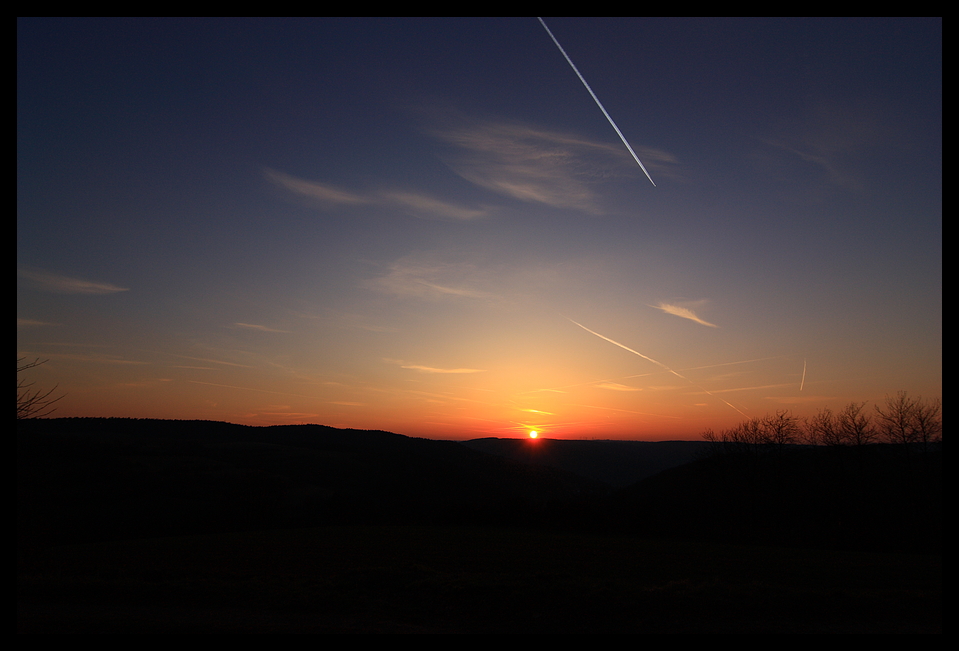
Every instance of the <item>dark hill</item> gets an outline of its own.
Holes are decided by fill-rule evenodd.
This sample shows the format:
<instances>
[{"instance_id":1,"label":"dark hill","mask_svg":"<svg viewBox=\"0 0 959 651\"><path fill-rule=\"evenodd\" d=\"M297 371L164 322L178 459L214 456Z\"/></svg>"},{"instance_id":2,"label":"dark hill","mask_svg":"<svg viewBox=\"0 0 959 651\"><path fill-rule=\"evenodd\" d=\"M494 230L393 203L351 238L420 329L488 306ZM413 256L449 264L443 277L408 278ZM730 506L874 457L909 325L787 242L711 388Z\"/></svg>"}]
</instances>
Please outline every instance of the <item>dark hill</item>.
<instances>
[{"instance_id":1,"label":"dark hill","mask_svg":"<svg viewBox=\"0 0 959 651\"><path fill-rule=\"evenodd\" d=\"M649 472L648 460L625 461L630 449L670 450L669 444L618 445L614 442L556 442L525 449L522 442L477 442L510 450L529 464L483 453L460 443L410 438L380 431L344 430L319 426L249 427L212 422L117 419L47 419L17 423L18 632L941 632L941 557L942 537L941 451L889 446L838 449L750 447L748 454L717 453L661 471L617 492L559 468L603 473L603 459L627 473L633 463Z\"/></svg>"},{"instance_id":2,"label":"dark hill","mask_svg":"<svg viewBox=\"0 0 959 651\"><path fill-rule=\"evenodd\" d=\"M314 425L250 427L217 422L121 419L44 419L18 422L18 547L23 552L60 543L328 525L462 524L560 528L775 545L897 551L941 551L942 501L941 448L930 451L878 445L850 449L796 447L704 456L706 443L479 439L462 443L412 438L382 431L346 430ZM609 485L623 485L633 475L644 479L616 492Z\"/></svg>"},{"instance_id":3,"label":"dark hill","mask_svg":"<svg viewBox=\"0 0 959 651\"><path fill-rule=\"evenodd\" d=\"M780 451L758 450L750 453L716 454L642 480L616 494L614 512L623 530L645 535L780 546L932 553L942 552L942 448L935 450L888 445L871 445L860 447L790 447Z\"/></svg>"},{"instance_id":4,"label":"dark hill","mask_svg":"<svg viewBox=\"0 0 959 651\"><path fill-rule=\"evenodd\" d=\"M18 528L21 544L39 544L334 524L459 523L528 524L558 518L571 506L607 493L606 486L554 468L523 465L479 452L454 442L417 439L381 431L345 430L315 425L252 427L205 421L73 418L18 421Z\"/></svg>"},{"instance_id":5,"label":"dark hill","mask_svg":"<svg viewBox=\"0 0 959 651\"><path fill-rule=\"evenodd\" d=\"M466 441L462 444L472 449L508 458L521 463L548 466L564 470L620 488L625 487L667 469L688 463L703 455L709 446L705 441L664 441L658 442L602 440L509 439L484 438Z\"/></svg>"}]
</instances>

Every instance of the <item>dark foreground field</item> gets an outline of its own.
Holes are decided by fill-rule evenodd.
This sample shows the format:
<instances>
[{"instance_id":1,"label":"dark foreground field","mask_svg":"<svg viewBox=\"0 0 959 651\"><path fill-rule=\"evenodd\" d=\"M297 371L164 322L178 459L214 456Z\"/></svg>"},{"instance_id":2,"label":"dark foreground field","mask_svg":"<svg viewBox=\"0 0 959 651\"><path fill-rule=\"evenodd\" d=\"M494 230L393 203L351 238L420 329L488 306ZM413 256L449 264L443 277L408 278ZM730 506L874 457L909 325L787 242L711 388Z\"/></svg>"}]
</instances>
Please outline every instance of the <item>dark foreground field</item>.
<instances>
[{"instance_id":1,"label":"dark foreground field","mask_svg":"<svg viewBox=\"0 0 959 651\"><path fill-rule=\"evenodd\" d=\"M337 429L319 426L245 427L224 423L119 419L42 419L17 423L17 512L18 631L32 632L942 632L942 451L871 445L864 449L759 448L685 459L688 445L590 442L471 442L494 453L449 441L415 439L386 432ZM625 486L626 471L644 477Z\"/></svg>"},{"instance_id":2,"label":"dark foreground field","mask_svg":"<svg viewBox=\"0 0 959 651\"><path fill-rule=\"evenodd\" d=\"M941 632L942 569L940 556L778 549L485 528L389 527L334 527L279 531L221 534L57 547L19 579L18 632L302 632L335 633L552 632L712 633L720 632L887 633Z\"/></svg>"}]
</instances>

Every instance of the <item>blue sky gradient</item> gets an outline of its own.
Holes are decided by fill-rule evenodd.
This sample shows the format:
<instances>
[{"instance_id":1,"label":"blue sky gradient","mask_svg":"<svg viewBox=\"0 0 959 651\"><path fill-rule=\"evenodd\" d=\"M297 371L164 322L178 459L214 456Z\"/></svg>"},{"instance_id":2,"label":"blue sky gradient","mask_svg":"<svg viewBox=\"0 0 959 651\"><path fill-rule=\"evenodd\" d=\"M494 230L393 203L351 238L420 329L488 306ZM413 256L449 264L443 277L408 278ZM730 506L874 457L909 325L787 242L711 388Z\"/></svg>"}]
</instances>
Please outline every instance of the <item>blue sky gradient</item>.
<instances>
[{"instance_id":1,"label":"blue sky gradient","mask_svg":"<svg viewBox=\"0 0 959 651\"><path fill-rule=\"evenodd\" d=\"M899 390L926 397L941 396L942 126L941 19L544 19L647 168L657 187L652 186L536 18L452 19L18 19L18 357L49 359L33 376L65 393L56 415L198 418L254 424L308 422L450 439L522 435L530 428L560 438L685 439L781 408L802 415L854 401L878 402Z\"/></svg>"}]
</instances>

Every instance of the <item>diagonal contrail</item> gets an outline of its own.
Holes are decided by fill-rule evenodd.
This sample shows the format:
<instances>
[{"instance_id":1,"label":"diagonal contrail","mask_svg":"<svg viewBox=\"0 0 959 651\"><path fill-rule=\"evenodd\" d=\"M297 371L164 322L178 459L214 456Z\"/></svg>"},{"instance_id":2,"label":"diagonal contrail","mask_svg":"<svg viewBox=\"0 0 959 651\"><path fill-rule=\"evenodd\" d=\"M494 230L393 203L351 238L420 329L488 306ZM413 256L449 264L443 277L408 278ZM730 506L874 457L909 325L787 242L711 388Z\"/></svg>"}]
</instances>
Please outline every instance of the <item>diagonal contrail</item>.
<instances>
[{"instance_id":1,"label":"diagonal contrail","mask_svg":"<svg viewBox=\"0 0 959 651\"><path fill-rule=\"evenodd\" d=\"M622 344L600 334L573 320L566 317L569 321L590 333L606 341L624 349L653 363L659 366L668 372L678 377L707 394L721 401L734 410L747 418L746 414L727 401L702 387L694 383L690 380L667 366Z\"/></svg>"},{"instance_id":2,"label":"diagonal contrail","mask_svg":"<svg viewBox=\"0 0 959 651\"><path fill-rule=\"evenodd\" d=\"M804 356L804 361L802 375L801 382L799 390L800 392L803 390L806 372L806 360Z\"/></svg>"},{"instance_id":3,"label":"diagonal contrail","mask_svg":"<svg viewBox=\"0 0 959 651\"><path fill-rule=\"evenodd\" d=\"M684 380L689 381L689 380L677 372L667 366L624 345L600 334L573 320L566 318L571 321L571 322L590 333L643 358L659 366L674 375Z\"/></svg>"},{"instance_id":4,"label":"diagonal contrail","mask_svg":"<svg viewBox=\"0 0 959 651\"><path fill-rule=\"evenodd\" d=\"M587 82L541 17L537 18L542 25L590 94L620 138L634 159L655 188L656 185L643 164L620 130L606 110Z\"/></svg>"}]
</instances>

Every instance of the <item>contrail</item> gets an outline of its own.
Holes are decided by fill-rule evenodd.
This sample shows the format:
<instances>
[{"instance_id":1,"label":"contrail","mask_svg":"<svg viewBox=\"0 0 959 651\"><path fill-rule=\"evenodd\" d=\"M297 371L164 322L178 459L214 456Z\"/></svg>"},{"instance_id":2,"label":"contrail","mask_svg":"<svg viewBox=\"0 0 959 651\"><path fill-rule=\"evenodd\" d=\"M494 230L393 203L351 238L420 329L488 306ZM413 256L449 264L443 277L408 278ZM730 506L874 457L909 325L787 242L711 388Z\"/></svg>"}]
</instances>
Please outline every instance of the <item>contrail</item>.
<instances>
[{"instance_id":1,"label":"contrail","mask_svg":"<svg viewBox=\"0 0 959 651\"><path fill-rule=\"evenodd\" d=\"M721 401L731 408L739 413L743 416L749 418L746 414L727 401L698 385L694 383L690 380L667 366L622 344L600 334L573 320L565 317L571 322L590 333L606 341L624 349L649 361L659 366L670 373L689 383L691 385L709 395Z\"/></svg>"},{"instance_id":2,"label":"contrail","mask_svg":"<svg viewBox=\"0 0 959 651\"><path fill-rule=\"evenodd\" d=\"M806 360L804 356L804 360L803 369L800 388L800 392L803 390L805 377L806 373Z\"/></svg>"},{"instance_id":3,"label":"contrail","mask_svg":"<svg viewBox=\"0 0 959 651\"><path fill-rule=\"evenodd\" d=\"M573 320L566 317L571 322L590 333L645 359L659 366L674 375L684 380L689 381L689 380L667 366L624 345L600 334Z\"/></svg>"},{"instance_id":4,"label":"contrail","mask_svg":"<svg viewBox=\"0 0 959 651\"><path fill-rule=\"evenodd\" d=\"M590 94L620 138L634 159L655 188L657 186L635 152L587 82L558 41L541 17L537 18L542 25Z\"/></svg>"}]
</instances>

